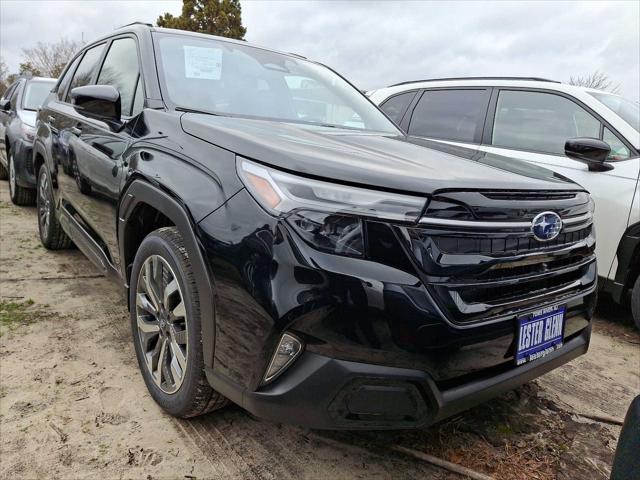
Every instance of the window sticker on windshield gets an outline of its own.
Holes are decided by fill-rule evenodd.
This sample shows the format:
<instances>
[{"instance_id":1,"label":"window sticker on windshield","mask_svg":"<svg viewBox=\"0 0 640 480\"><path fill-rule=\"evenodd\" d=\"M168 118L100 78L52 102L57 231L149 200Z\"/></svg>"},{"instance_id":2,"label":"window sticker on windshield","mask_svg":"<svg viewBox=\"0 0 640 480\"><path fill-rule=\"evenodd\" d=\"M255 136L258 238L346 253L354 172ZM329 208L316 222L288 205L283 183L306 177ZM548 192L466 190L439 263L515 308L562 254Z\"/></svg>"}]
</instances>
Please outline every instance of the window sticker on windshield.
<instances>
[{"instance_id":1,"label":"window sticker on windshield","mask_svg":"<svg viewBox=\"0 0 640 480\"><path fill-rule=\"evenodd\" d=\"M222 49L205 47L183 46L184 51L185 73L186 78L193 78L215 80L221 79L222 55Z\"/></svg>"}]
</instances>

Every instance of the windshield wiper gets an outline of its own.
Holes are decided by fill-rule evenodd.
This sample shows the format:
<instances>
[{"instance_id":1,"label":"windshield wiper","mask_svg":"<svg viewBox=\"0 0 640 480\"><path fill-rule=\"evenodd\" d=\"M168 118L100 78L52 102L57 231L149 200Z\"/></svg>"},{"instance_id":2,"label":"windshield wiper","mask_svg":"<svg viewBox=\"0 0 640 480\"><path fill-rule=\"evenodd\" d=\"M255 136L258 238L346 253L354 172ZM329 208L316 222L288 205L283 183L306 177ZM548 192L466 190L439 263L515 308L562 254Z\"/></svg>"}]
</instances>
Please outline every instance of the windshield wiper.
<instances>
[{"instance_id":1,"label":"windshield wiper","mask_svg":"<svg viewBox=\"0 0 640 480\"><path fill-rule=\"evenodd\" d=\"M224 116L222 115L214 112L203 110L194 109L187 107L177 106L174 110L189 113L193 113L210 115L217 116Z\"/></svg>"}]
</instances>

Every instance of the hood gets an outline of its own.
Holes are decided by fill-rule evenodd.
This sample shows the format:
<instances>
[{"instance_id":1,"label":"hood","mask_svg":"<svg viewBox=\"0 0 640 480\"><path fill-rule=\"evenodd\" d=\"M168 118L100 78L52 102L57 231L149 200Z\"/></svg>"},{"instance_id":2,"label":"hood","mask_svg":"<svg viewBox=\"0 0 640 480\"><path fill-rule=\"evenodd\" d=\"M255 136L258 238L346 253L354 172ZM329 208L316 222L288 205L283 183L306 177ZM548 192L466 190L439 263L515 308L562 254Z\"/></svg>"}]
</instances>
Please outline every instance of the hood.
<instances>
[{"instance_id":1,"label":"hood","mask_svg":"<svg viewBox=\"0 0 640 480\"><path fill-rule=\"evenodd\" d=\"M17 114L21 121L27 125L33 127L35 127L36 123L37 112L36 111L28 110L18 110Z\"/></svg>"},{"instance_id":2,"label":"hood","mask_svg":"<svg viewBox=\"0 0 640 480\"><path fill-rule=\"evenodd\" d=\"M460 190L496 189L515 190L582 190L579 186L554 172L511 158L404 136L392 136L376 133L273 121L189 113L184 113L181 118L182 128L186 133L247 158L279 168L303 175L370 187L421 194L429 194L439 190L453 189Z\"/></svg>"}]
</instances>

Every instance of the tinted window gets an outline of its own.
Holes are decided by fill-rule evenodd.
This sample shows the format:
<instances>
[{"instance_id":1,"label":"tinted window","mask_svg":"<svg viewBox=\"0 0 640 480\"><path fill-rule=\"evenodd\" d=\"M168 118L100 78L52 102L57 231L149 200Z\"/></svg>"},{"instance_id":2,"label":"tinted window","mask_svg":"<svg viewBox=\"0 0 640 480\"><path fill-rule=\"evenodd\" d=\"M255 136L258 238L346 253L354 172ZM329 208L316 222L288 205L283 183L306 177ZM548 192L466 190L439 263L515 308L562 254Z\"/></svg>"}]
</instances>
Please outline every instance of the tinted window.
<instances>
[{"instance_id":1,"label":"tinted window","mask_svg":"<svg viewBox=\"0 0 640 480\"><path fill-rule=\"evenodd\" d=\"M57 95L59 100L63 100L66 90L70 82L76 68L82 57L78 56L67 70L64 76L59 83L57 91Z\"/></svg>"},{"instance_id":2,"label":"tinted window","mask_svg":"<svg viewBox=\"0 0 640 480\"><path fill-rule=\"evenodd\" d=\"M336 127L382 131L398 134L397 128L355 88L328 68L295 56L282 54L243 44L183 35L163 34L153 34L157 40L156 52L160 60L159 73L164 97L173 105L217 113L222 115L258 117L282 121Z\"/></svg>"},{"instance_id":3,"label":"tinted window","mask_svg":"<svg viewBox=\"0 0 640 480\"><path fill-rule=\"evenodd\" d=\"M96 84L111 85L120 92L121 102L121 110L123 115L130 116L139 72L139 68L137 50L135 41L131 38L124 38L113 41L106 56Z\"/></svg>"},{"instance_id":4,"label":"tinted window","mask_svg":"<svg viewBox=\"0 0 640 480\"><path fill-rule=\"evenodd\" d=\"M488 90L433 90L424 92L413 112L409 129L409 134L434 138L466 142L480 141L488 100Z\"/></svg>"},{"instance_id":5,"label":"tinted window","mask_svg":"<svg viewBox=\"0 0 640 480\"><path fill-rule=\"evenodd\" d=\"M399 125L407 108L415 96L416 92L406 92L392 97L385 101L380 107L395 123Z\"/></svg>"},{"instance_id":6,"label":"tinted window","mask_svg":"<svg viewBox=\"0 0 640 480\"><path fill-rule=\"evenodd\" d=\"M562 96L538 92L514 91L501 91L498 98L492 141L493 145L524 150L529 150L564 155L564 146L567 139L575 137L590 137L599 138L600 122L576 103Z\"/></svg>"},{"instance_id":7,"label":"tinted window","mask_svg":"<svg viewBox=\"0 0 640 480\"><path fill-rule=\"evenodd\" d=\"M26 85L22 103L22 108L26 110L37 110L42 104L54 86L55 82L36 81L38 82L30 82Z\"/></svg>"},{"instance_id":8,"label":"tinted window","mask_svg":"<svg viewBox=\"0 0 640 480\"><path fill-rule=\"evenodd\" d=\"M79 64L72 79L69 92L74 88L87 85L90 83L97 68L100 57L104 48L104 44L102 44L87 50ZM67 93L67 101L69 98L69 93Z\"/></svg>"}]
</instances>

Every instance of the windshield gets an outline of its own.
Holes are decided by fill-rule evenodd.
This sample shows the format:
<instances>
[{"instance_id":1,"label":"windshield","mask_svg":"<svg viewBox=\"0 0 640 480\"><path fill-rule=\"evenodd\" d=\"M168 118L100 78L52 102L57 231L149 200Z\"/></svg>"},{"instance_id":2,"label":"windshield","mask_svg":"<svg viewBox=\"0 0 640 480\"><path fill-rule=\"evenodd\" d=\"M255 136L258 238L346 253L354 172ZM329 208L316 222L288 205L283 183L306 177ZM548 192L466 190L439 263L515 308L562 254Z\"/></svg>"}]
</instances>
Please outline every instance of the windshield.
<instances>
[{"instance_id":1,"label":"windshield","mask_svg":"<svg viewBox=\"0 0 640 480\"><path fill-rule=\"evenodd\" d=\"M638 103L629 100L617 95L602 93L588 92L594 97L608 108L614 112L624 120L636 130L640 132L640 107Z\"/></svg>"},{"instance_id":2,"label":"windshield","mask_svg":"<svg viewBox=\"0 0 640 480\"><path fill-rule=\"evenodd\" d=\"M328 68L300 58L268 51L259 48L211 39L171 34L159 34L157 38L157 54L160 65L163 95L173 106L225 115L242 116L353 129L378 131L396 134L400 133L390 121L356 89Z\"/></svg>"},{"instance_id":3,"label":"windshield","mask_svg":"<svg viewBox=\"0 0 640 480\"><path fill-rule=\"evenodd\" d=\"M22 108L25 110L36 110L40 107L55 84L55 80L51 82L38 81L34 82L28 82L25 89Z\"/></svg>"}]
</instances>

